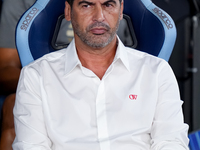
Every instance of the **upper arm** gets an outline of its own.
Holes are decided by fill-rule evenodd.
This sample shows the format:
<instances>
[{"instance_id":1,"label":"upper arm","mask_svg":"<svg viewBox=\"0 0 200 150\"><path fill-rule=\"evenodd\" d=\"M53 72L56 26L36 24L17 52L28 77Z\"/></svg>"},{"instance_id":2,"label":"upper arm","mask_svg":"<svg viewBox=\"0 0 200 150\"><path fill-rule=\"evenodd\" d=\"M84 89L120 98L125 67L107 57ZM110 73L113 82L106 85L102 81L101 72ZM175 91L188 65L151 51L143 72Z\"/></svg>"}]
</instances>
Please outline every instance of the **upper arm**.
<instances>
[{"instance_id":1,"label":"upper arm","mask_svg":"<svg viewBox=\"0 0 200 150\"><path fill-rule=\"evenodd\" d=\"M177 82L172 70L168 64L164 63L161 67L160 71L158 75L158 96L157 105L151 132L153 147L155 148L162 149L174 149L187 150L188 148L188 136L187 138L188 125L184 124L182 109L182 105L183 101L181 100L180 99L179 91Z\"/></svg>"},{"instance_id":2,"label":"upper arm","mask_svg":"<svg viewBox=\"0 0 200 150\"><path fill-rule=\"evenodd\" d=\"M16 94L16 99L14 109L13 111L14 115L15 130L16 134L15 140L13 144L13 148L17 150L17 149L22 150L27 150L31 149L34 150L38 149L43 150L50 150L52 144L47 132L45 120L44 115L42 98L41 91L42 86L41 81L42 83L41 78L38 72L33 68L28 68L24 67L21 72L18 87Z\"/></svg>"},{"instance_id":3,"label":"upper arm","mask_svg":"<svg viewBox=\"0 0 200 150\"><path fill-rule=\"evenodd\" d=\"M21 65L17 50L12 48L0 48L0 69L10 66L15 67L21 69Z\"/></svg>"},{"instance_id":4,"label":"upper arm","mask_svg":"<svg viewBox=\"0 0 200 150\"><path fill-rule=\"evenodd\" d=\"M16 49L6 48L0 48L0 94L9 94L15 92L16 90L17 85L21 69L21 65L19 57Z\"/></svg>"}]
</instances>

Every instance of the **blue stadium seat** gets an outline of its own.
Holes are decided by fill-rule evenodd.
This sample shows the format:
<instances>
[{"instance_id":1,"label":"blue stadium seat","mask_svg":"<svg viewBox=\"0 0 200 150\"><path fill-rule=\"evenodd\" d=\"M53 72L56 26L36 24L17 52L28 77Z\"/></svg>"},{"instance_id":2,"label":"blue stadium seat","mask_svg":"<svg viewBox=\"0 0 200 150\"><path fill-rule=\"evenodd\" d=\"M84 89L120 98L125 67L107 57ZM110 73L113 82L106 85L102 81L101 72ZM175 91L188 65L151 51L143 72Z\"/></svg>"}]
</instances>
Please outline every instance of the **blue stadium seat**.
<instances>
[{"instance_id":1,"label":"blue stadium seat","mask_svg":"<svg viewBox=\"0 0 200 150\"><path fill-rule=\"evenodd\" d=\"M190 133L188 137L189 137L190 141L189 146L190 150L200 150L200 130L196 131L192 132L194 133Z\"/></svg>"},{"instance_id":2,"label":"blue stadium seat","mask_svg":"<svg viewBox=\"0 0 200 150\"><path fill-rule=\"evenodd\" d=\"M124 14L130 17L131 26L133 26L129 28L133 28L134 34L137 40L137 44L135 48L137 49L159 57L164 59L168 61L174 46L176 38L176 28L174 23L171 17L165 12L157 6L153 4L151 0L124 0ZM47 53L52 52L56 50L52 45L52 41L58 18L60 16L64 13L65 0L37 0L35 4L24 14L18 24L16 32L16 44L22 65L24 66Z\"/></svg>"}]
</instances>

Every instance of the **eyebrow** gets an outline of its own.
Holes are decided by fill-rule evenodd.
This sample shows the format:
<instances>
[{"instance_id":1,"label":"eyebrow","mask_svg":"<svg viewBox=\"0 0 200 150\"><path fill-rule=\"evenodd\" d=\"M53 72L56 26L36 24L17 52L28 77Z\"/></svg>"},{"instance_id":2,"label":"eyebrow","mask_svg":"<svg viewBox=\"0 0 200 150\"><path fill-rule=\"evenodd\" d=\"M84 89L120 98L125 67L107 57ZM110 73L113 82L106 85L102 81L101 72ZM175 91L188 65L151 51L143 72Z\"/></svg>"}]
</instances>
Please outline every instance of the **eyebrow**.
<instances>
[{"instance_id":1,"label":"eyebrow","mask_svg":"<svg viewBox=\"0 0 200 150\"><path fill-rule=\"evenodd\" d=\"M106 4L111 2L115 4L116 4L116 0L108 0L106 1L102 4Z\"/></svg>"},{"instance_id":2,"label":"eyebrow","mask_svg":"<svg viewBox=\"0 0 200 150\"><path fill-rule=\"evenodd\" d=\"M90 5L94 4L94 3L84 0L82 1L81 1L77 4L80 5L84 3Z\"/></svg>"},{"instance_id":3,"label":"eyebrow","mask_svg":"<svg viewBox=\"0 0 200 150\"><path fill-rule=\"evenodd\" d=\"M82 1L81 1L77 4L80 5L84 3L85 3L89 5L93 5L94 3L93 2L89 2L89 1L84 0ZM103 5L107 3L111 2L116 4L116 0L108 0L104 2Z\"/></svg>"}]
</instances>

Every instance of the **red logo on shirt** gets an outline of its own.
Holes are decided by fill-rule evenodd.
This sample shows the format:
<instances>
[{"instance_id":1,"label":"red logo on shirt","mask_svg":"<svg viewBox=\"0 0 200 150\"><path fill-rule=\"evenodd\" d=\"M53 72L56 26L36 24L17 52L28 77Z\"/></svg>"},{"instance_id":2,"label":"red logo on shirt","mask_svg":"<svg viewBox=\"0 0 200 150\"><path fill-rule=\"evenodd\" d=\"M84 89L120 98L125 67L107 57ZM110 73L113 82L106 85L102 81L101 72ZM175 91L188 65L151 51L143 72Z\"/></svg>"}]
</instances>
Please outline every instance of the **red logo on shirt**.
<instances>
[{"instance_id":1,"label":"red logo on shirt","mask_svg":"<svg viewBox=\"0 0 200 150\"><path fill-rule=\"evenodd\" d=\"M129 98L132 100L136 100L137 99L137 95L135 95L131 94L130 96L129 94Z\"/></svg>"}]
</instances>

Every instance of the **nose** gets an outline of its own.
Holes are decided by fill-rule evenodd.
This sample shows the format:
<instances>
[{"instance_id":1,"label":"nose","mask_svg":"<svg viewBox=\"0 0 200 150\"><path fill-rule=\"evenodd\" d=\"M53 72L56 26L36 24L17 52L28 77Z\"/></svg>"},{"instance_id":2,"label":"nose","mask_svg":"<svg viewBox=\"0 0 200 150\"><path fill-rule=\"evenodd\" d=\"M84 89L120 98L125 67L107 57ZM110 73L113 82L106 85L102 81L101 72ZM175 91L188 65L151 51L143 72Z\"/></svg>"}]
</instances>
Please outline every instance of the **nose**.
<instances>
[{"instance_id":1,"label":"nose","mask_svg":"<svg viewBox=\"0 0 200 150\"><path fill-rule=\"evenodd\" d=\"M93 21L102 22L105 20L104 13L104 12L101 6L97 6L94 11L95 11L93 17Z\"/></svg>"}]
</instances>

